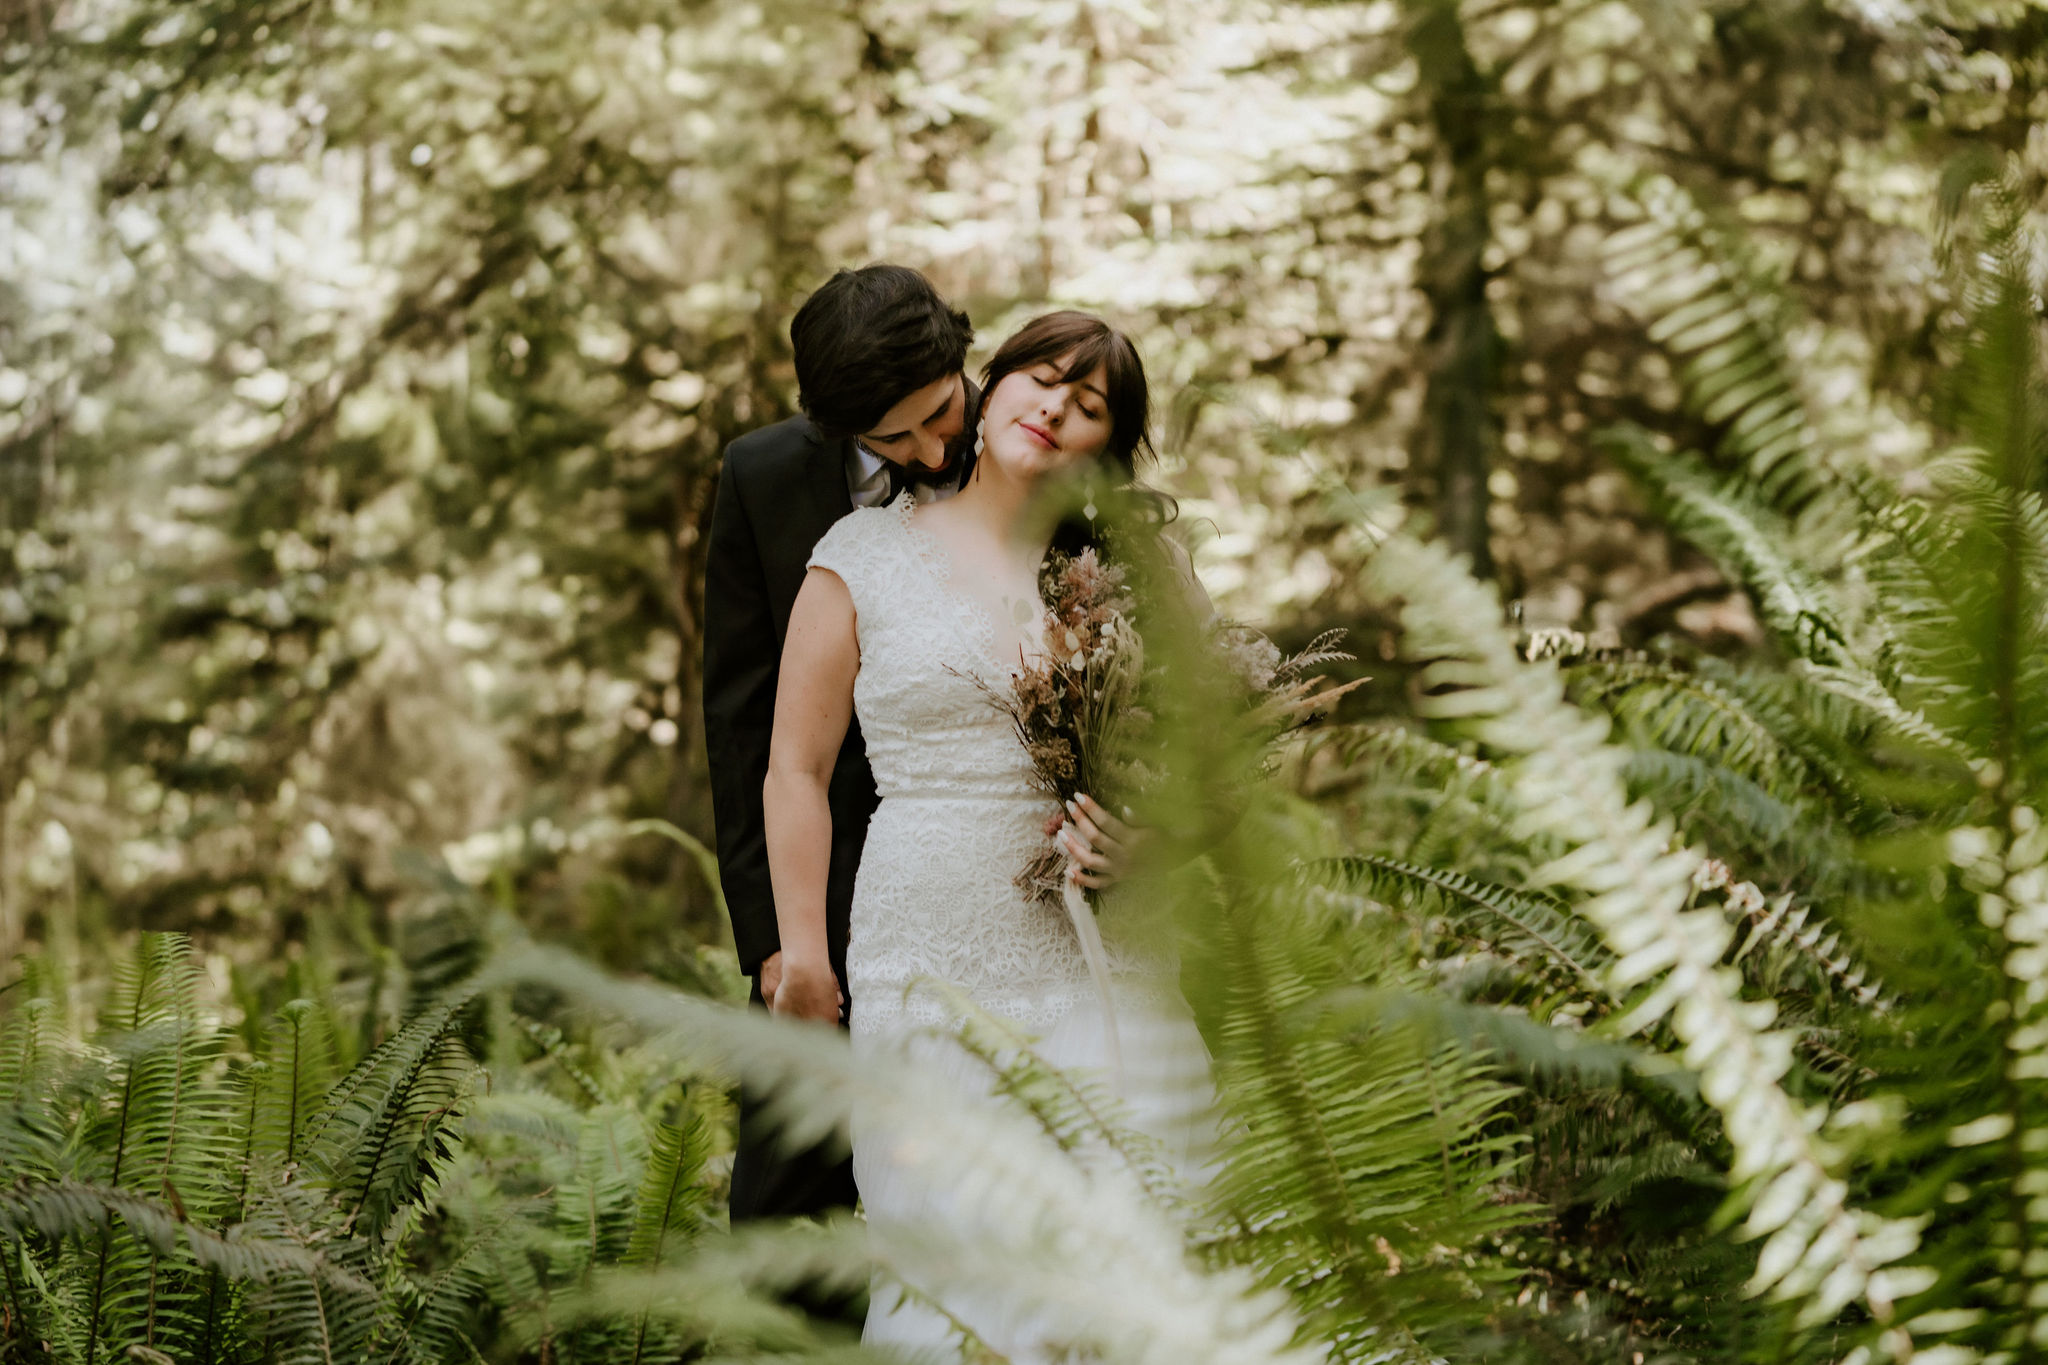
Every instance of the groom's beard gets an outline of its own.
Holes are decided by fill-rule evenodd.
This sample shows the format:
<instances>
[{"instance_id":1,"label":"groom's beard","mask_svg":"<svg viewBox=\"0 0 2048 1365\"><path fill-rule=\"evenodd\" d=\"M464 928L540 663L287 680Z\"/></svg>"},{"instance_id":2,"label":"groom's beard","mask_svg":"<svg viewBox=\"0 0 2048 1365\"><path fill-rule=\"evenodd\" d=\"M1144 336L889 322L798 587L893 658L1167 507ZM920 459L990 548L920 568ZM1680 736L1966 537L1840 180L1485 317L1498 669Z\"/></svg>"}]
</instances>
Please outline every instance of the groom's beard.
<instances>
[{"instance_id":1,"label":"groom's beard","mask_svg":"<svg viewBox=\"0 0 2048 1365\"><path fill-rule=\"evenodd\" d=\"M950 487L959 480L964 464L964 457L949 451L949 457L945 464L937 468L928 467L921 464L907 463L898 466L901 482L911 487Z\"/></svg>"},{"instance_id":2,"label":"groom's beard","mask_svg":"<svg viewBox=\"0 0 2048 1365\"><path fill-rule=\"evenodd\" d=\"M936 469L913 463L898 464L900 480L908 486L954 487L960 484L971 470L973 459L973 431L969 426L947 446L947 461Z\"/></svg>"}]
</instances>

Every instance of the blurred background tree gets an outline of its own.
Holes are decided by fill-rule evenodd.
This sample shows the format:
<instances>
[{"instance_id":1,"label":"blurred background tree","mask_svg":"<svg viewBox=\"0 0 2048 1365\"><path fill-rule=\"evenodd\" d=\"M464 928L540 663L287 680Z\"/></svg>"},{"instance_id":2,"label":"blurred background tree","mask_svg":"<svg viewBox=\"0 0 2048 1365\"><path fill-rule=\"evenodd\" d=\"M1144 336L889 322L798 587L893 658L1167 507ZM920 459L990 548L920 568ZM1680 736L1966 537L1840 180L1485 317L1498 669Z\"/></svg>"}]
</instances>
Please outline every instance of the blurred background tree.
<instances>
[{"instance_id":1,"label":"blurred background tree","mask_svg":"<svg viewBox=\"0 0 2048 1365\"><path fill-rule=\"evenodd\" d=\"M786 320L832 267L883 257L918 265L973 312L985 343L1052 303L1102 310L1140 338L1163 403L1161 485L1179 495L1204 574L1227 609L1289 633L1377 622L1355 583L1367 543L1344 491L1387 486L1502 586L1531 623L1585 627L1628 642L1673 630L1727 651L1762 639L1745 596L1653 519L1588 437L1617 418L1713 450L1716 422L1681 402L1690 336L1664 329L1610 253L1654 182L1771 302L1804 393L1790 421L1804 447L1897 473L1925 449L1944 298L1929 218L1935 174L1959 138L2045 161L2039 15L1994 4L1292 3L1210 0L983 5L933 1L559 6L414 0L217 5L29 0L8 11L0 92L0 700L0 945L91 942L97 929L183 928L246 956L335 935L382 952L404 921L493 898L621 963L696 981L725 926L688 850L626 833L647 816L708 836L696 691L702 536L718 453L733 436L791 410Z\"/></svg>"}]
</instances>

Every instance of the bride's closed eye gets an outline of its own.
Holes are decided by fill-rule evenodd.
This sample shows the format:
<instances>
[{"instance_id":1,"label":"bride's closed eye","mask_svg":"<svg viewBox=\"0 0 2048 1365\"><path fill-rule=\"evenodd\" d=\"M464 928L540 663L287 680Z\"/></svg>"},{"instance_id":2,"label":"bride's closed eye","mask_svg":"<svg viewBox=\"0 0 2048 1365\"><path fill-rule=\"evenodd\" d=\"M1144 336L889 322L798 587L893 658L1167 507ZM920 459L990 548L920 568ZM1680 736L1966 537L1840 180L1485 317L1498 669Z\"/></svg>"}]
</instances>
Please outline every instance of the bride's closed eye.
<instances>
[{"instance_id":1,"label":"bride's closed eye","mask_svg":"<svg viewBox=\"0 0 2048 1365\"><path fill-rule=\"evenodd\" d=\"M1032 371L1027 374L1040 388L1052 388L1065 381L1057 375L1048 376L1050 372ZM1077 408L1084 417L1091 421L1100 420L1102 414L1093 410L1085 403L1077 402Z\"/></svg>"}]
</instances>

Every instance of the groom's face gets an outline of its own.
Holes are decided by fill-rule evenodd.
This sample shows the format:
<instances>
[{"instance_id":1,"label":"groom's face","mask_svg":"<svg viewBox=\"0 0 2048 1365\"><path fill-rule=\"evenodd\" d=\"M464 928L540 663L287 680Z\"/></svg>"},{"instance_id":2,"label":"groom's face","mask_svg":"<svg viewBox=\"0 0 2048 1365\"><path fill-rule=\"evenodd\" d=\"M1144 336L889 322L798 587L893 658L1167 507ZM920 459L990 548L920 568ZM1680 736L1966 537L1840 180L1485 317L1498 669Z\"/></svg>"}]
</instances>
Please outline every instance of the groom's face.
<instances>
[{"instance_id":1,"label":"groom's face","mask_svg":"<svg viewBox=\"0 0 2048 1365\"><path fill-rule=\"evenodd\" d=\"M859 437L860 443L875 454L904 468L914 479L927 480L943 477L953 469L952 449L964 425L966 398L963 378L956 373L910 393L891 408L877 424Z\"/></svg>"}]
</instances>

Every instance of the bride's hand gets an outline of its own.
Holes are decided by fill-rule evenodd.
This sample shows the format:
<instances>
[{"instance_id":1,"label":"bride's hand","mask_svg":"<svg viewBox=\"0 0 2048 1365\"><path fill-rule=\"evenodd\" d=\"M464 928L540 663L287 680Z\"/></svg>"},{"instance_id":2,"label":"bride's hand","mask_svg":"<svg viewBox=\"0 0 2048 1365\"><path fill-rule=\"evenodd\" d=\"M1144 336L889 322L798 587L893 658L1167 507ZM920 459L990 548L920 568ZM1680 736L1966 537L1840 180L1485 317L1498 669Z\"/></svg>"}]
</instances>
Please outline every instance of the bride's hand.
<instances>
[{"instance_id":1,"label":"bride's hand","mask_svg":"<svg viewBox=\"0 0 2048 1365\"><path fill-rule=\"evenodd\" d=\"M769 1006L773 1014L831 1023L838 1021L844 1001L836 976L828 963L784 959L780 983Z\"/></svg>"},{"instance_id":2,"label":"bride's hand","mask_svg":"<svg viewBox=\"0 0 2048 1365\"><path fill-rule=\"evenodd\" d=\"M1074 863L1068 875L1080 886L1095 889L1110 887L1127 875L1148 831L1116 818L1089 795L1082 794L1066 804L1067 820L1059 830L1059 841Z\"/></svg>"}]
</instances>

